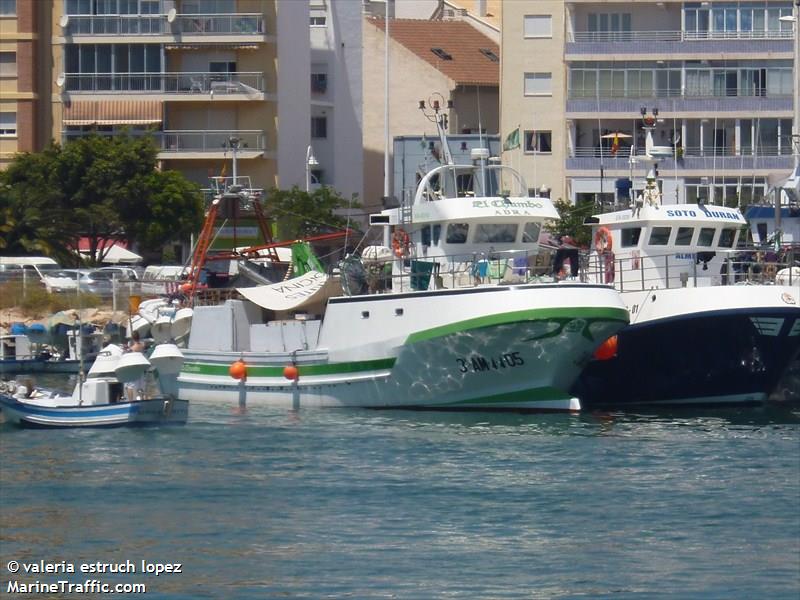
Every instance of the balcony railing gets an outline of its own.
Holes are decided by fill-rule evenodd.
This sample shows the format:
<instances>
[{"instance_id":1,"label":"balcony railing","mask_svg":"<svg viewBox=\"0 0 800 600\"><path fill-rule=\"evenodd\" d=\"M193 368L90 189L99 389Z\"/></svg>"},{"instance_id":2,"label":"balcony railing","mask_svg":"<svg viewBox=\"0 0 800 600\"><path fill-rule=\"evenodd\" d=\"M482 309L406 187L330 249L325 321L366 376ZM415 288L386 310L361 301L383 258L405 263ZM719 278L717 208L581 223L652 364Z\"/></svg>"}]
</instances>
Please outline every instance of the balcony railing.
<instances>
[{"instance_id":1,"label":"balcony railing","mask_svg":"<svg viewBox=\"0 0 800 600\"><path fill-rule=\"evenodd\" d=\"M670 157L658 161L659 167L664 170L734 171L751 172L756 169L789 170L793 161L790 148L782 146L758 146L755 150L750 146L744 146L738 152L732 147L707 147L703 148L690 146L685 148L677 147L677 158ZM628 171L632 168L638 170L642 167L635 162L636 157L643 157L643 149L620 148L616 154L612 154L609 148L589 147L579 147L573 149L566 161L566 170L598 170L602 167L606 170ZM632 155L635 163L631 164Z\"/></svg>"},{"instance_id":2,"label":"balcony railing","mask_svg":"<svg viewBox=\"0 0 800 600\"><path fill-rule=\"evenodd\" d=\"M178 31L185 35L263 35L265 31L263 15L259 14L243 14L186 14L178 15L176 19Z\"/></svg>"},{"instance_id":3,"label":"balcony railing","mask_svg":"<svg viewBox=\"0 0 800 600\"><path fill-rule=\"evenodd\" d=\"M227 151L231 136L238 137L240 144L240 152L244 153L250 151L262 152L266 150L265 135L264 131L258 130L240 130L236 131L222 130L166 130L155 134L156 138L161 140L161 151L165 153L198 152L218 153Z\"/></svg>"},{"instance_id":4,"label":"balcony railing","mask_svg":"<svg viewBox=\"0 0 800 600\"><path fill-rule=\"evenodd\" d=\"M267 151L267 134L260 130L172 130L158 131L150 129L132 128L125 126L119 126L121 130L125 130L129 135L136 136L152 135L160 154L200 153L230 154L229 144L231 137L237 137L240 141L239 157L245 157L251 152L261 153ZM119 131L104 129L95 129L91 131L77 130L62 130L62 138L64 142L89 135L111 136L119 135Z\"/></svg>"},{"instance_id":5,"label":"balcony railing","mask_svg":"<svg viewBox=\"0 0 800 600\"><path fill-rule=\"evenodd\" d=\"M706 40L790 40L794 37L791 30L768 30L766 31L639 31L617 32L572 32L569 36L569 42L578 43L611 42L687 41Z\"/></svg>"},{"instance_id":6,"label":"balcony railing","mask_svg":"<svg viewBox=\"0 0 800 600\"><path fill-rule=\"evenodd\" d=\"M174 23L168 22L167 16L162 14L146 15L65 15L67 22L63 29L64 36L154 35L171 35L178 33L185 35L229 35L233 36L250 35L258 36L265 33L264 16L257 13L234 13L230 14L187 14L177 15Z\"/></svg>"},{"instance_id":7,"label":"balcony railing","mask_svg":"<svg viewBox=\"0 0 800 600\"><path fill-rule=\"evenodd\" d=\"M643 101L649 101L663 111L698 113L706 117L708 113L741 112L755 114L764 111L777 111L786 112L789 118L792 110L792 98L790 94L775 96L717 96L713 97L695 96L671 96L660 93L645 97L621 97L605 98L601 97L567 98L566 111L568 115L607 113L638 114Z\"/></svg>"},{"instance_id":8,"label":"balcony railing","mask_svg":"<svg viewBox=\"0 0 800 600\"><path fill-rule=\"evenodd\" d=\"M761 144L755 148L751 145L742 145L738 151L735 147L725 146L707 146L703 147L695 146L677 146L677 153L679 158L706 157L710 158L717 157L745 157L760 156L765 157L792 156L792 149L788 143L782 146L774 145L765 146ZM615 155L611 153L610 147L575 147L571 153L571 157L598 157L623 158L627 159L631 156L644 156L644 148L620 147Z\"/></svg>"},{"instance_id":9,"label":"balcony railing","mask_svg":"<svg viewBox=\"0 0 800 600\"><path fill-rule=\"evenodd\" d=\"M655 89L648 87L646 88L633 88L610 90L568 90L568 99L598 99L633 98L641 99L660 98L733 98L737 97L756 98L773 98L792 97L792 89L771 91L766 88L742 89L733 88L716 91L709 89L693 89L688 87L684 89Z\"/></svg>"},{"instance_id":10,"label":"balcony railing","mask_svg":"<svg viewBox=\"0 0 800 600\"><path fill-rule=\"evenodd\" d=\"M65 75L64 90L74 93L119 93L186 94L261 94L266 92L264 74L259 72L186 72L172 73L96 73L88 74L70 73Z\"/></svg>"},{"instance_id":11,"label":"balcony railing","mask_svg":"<svg viewBox=\"0 0 800 600\"><path fill-rule=\"evenodd\" d=\"M164 15L77 15L68 17L68 23L63 29L64 35L71 36L89 35L93 36L100 35L157 35L169 33L169 26Z\"/></svg>"}]
</instances>

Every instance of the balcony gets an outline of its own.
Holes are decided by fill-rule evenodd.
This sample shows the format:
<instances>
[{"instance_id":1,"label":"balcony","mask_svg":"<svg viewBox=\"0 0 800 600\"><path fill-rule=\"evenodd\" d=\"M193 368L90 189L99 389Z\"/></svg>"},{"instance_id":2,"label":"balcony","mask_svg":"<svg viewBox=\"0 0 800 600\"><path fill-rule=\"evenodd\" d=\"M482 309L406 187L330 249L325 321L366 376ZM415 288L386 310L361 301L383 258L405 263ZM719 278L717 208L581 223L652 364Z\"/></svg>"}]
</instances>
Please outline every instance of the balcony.
<instances>
[{"instance_id":1,"label":"balcony","mask_svg":"<svg viewBox=\"0 0 800 600\"><path fill-rule=\"evenodd\" d=\"M790 170L793 164L791 147L761 146L754 149L750 146L744 146L738 150L727 147L692 147L678 148L679 159L670 158L658 161L659 169L667 171L700 171L704 172L741 171L745 174L757 170L779 171ZM599 171L602 165L605 172L620 171L627 173L633 168L634 172L640 172L644 166L636 163L636 157L644 155L642 149L621 148L614 156L607 147L602 150L597 147L579 147L574 149L566 160L566 170L571 171ZM632 154L634 162L632 167L631 162Z\"/></svg>"},{"instance_id":2,"label":"balcony","mask_svg":"<svg viewBox=\"0 0 800 600\"><path fill-rule=\"evenodd\" d=\"M595 55L615 55L619 54L646 55L680 54L684 55L724 54L745 54L749 55L763 53L777 54L784 53L791 58L793 31L772 30L768 31L701 32L675 31L583 32L572 32L564 48L567 59L578 59L591 57Z\"/></svg>"},{"instance_id":3,"label":"balcony","mask_svg":"<svg viewBox=\"0 0 800 600\"><path fill-rule=\"evenodd\" d=\"M755 116L764 113L785 113L791 115L793 104L791 92L774 94L767 94L766 90L761 90L757 93L749 94L738 91L734 94L693 94L678 90L655 90L650 89L599 93L569 92L566 107L567 116L573 118L579 115L594 115L598 113L619 113L627 115L637 115L643 105L656 106L664 113L702 113L706 114L738 112L743 113L751 113Z\"/></svg>"},{"instance_id":4,"label":"balcony","mask_svg":"<svg viewBox=\"0 0 800 600\"><path fill-rule=\"evenodd\" d=\"M113 36L126 37L154 36L164 38L157 40L164 43L186 41L190 42L209 41L244 42L257 42L266 41L266 32L264 15L257 13L232 13L230 14L179 14L171 22L166 15L65 15L61 21L63 35L72 38Z\"/></svg>"},{"instance_id":5,"label":"balcony","mask_svg":"<svg viewBox=\"0 0 800 600\"><path fill-rule=\"evenodd\" d=\"M251 159L264 155L267 150L266 135L263 130L166 130L153 135L160 143L159 159L188 159L207 158L220 159L230 157L231 153L229 143L231 137L239 138L240 144L237 156L241 159Z\"/></svg>"},{"instance_id":6,"label":"balcony","mask_svg":"<svg viewBox=\"0 0 800 600\"><path fill-rule=\"evenodd\" d=\"M171 32L165 15L65 15L62 19L62 31L65 36L142 36L167 35Z\"/></svg>"},{"instance_id":7,"label":"balcony","mask_svg":"<svg viewBox=\"0 0 800 600\"><path fill-rule=\"evenodd\" d=\"M168 95L170 100L183 100L206 101L223 96L229 100L264 100L267 93L264 74L259 72L182 72L146 73L137 72L133 73L93 73L89 74L69 73L64 75L64 90L70 94L79 95Z\"/></svg>"},{"instance_id":8,"label":"balcony","mask_svg":"<svg viewBox=\"0 0 800 600\"><path fill-rule=\"evenodd\" d=\"M265 25L263 15L255 13L250 14L240 13L238 14L185 14L177 15L174 24L176 32L183 38L189 37L206 39L210 37L221 36L226 37L263 39L265 35Z\"/></svg>"}]
</instances>

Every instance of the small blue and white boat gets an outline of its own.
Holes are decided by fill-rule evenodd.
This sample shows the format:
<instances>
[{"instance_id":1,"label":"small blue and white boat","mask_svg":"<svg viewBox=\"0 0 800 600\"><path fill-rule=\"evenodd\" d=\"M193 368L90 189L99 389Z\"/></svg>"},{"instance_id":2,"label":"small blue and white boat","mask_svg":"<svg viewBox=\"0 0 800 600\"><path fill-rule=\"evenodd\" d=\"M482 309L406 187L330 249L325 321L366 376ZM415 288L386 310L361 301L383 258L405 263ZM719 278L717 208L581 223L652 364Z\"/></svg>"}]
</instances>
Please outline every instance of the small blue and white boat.
<instances>
[{"instance_id":1,"label":"small blue and white boat","mask_svg":"<svg viewBox=\"0 0 800 600\"><path fill-rule=\"evenodd\" d=\"M175 377L182 359L181 351L173 344L165 344L155 348L150 361L140 352L124 352L119 346L109 345L98 356L84 380L77 383L72 394L68 395L51 390L35 388L31 378L19 378L15 381L0 383L0 406L7 422L24 427L48 428L138 426L168 424L184 424L188 416L188 402L162 392L162 387Z\"/></svg>"}]
</instances>

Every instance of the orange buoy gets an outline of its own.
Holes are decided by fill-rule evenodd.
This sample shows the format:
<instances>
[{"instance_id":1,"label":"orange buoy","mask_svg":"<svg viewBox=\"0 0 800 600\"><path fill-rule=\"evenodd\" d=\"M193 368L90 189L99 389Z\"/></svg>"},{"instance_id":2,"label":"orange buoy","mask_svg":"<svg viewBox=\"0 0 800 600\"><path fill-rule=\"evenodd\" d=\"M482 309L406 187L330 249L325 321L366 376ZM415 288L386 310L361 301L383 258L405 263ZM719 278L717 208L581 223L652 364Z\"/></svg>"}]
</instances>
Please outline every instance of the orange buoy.
<instances>
[{"instance_id":1,"label":"orange buoy","mask_svg":"<svg viewBox=\"0 0 800 600\"><path fill-rule=\"evenodd\" d=\"M594 358L598 360L608 360L617 356L618 340L617 334L606 339L594 352Z\"/></svg>"},{"instance_id":2,"label":"orange buoy","mask_svg":"<svg viewBox=\"0 0 800 600\"><path fill-rule=\"evenodd\" d=\"M299 376L299 372L298 368L294 365L288 365L284 367L283 374L286 379L294 381L298 380Z\"/></svg>"},{"instance_id":3,"label":"orange buoy","mask_svg":"<svg viewBox=\"0 0 800 600\"><path fill-rule=\"evenodd\" d=\"M179 289L182 293L187 294L191 291L192 287L192 283L187 282L182 284L179 287Z\"/></svg>"},{"instance_id":4,"label":"orange buoy","mask_svg":"<svg viewBox=\"0 0 800 600\"><path fill-rule=\"evenodd\" d=\"M229 368L229 373L231 377L237 380L245 380L247 375L247 365L243 360L239 359L231 364Z\"/></svg>"}]
</instances>

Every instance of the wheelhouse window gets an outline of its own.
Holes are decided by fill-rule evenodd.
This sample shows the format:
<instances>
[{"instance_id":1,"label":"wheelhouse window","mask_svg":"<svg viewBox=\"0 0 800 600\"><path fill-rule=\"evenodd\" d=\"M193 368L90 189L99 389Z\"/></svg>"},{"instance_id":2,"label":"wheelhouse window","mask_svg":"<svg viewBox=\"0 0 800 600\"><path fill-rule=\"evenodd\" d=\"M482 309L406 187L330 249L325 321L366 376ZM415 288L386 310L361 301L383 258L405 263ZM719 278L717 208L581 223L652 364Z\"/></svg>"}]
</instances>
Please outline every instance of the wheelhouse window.
<instances>
[{"instance_id":1,"label":"wheelhouse window","mask_svg":"<svg viewBox=\"0 0 800 600\"><path fill-rule=\"evenodd\" d=\"M636 247L638 246L641 234L641 227L636 227L634 228L623 228L621 231L621 247Z\"/></svg>"},{"instance_id":2,"label":"wheelhouse window","mask_svg":"<svg viewBox=\"0 0 800 600\"><path fill-rule=\"evenodd\" d=\"M693 227L679 227L676 236L675 245L680 246L686 246L690 245L693 237L694 229Z\"/></svg>"},{"instance_id":3,"label":"wheelhouse window","mask_svg":"<svg viewBox=\"0 0 800 600\"><path fill-rule=\"evenodd\" d=\"M667 245L670 237L672 227L653 227L650 236L649 240L649 244L655 246Z\"/></svg>"},{"instance_id":4,"label":"wheelhouse window","mask_svg":"<svg viewBox=\"0 0 800 600\"><path fill-rule=\"evenodd\" d=\"M541 227L540 223L530 222L525 224L522 237L522 243L533 244L537 243L540 235Z\"/></svg>"},{"instance_id":5,"label":"wheelhouse window","mask_svg":"<svg viewBox=\"0 0 800 600\"><path fill-rule=\"evenodd\" d=\"M712 246L714 238L715 232L715 228L701 228L698 238L697 246L709 247Z\"/></svg>"},{"instance_id":6,"label":"wheelhouse window","mask_svg":"<svg viewBox=\"0 0 800 600\"><path fill-rule=\"evenodd\" d=\"M465 223L451 223L447 225L446 236L446 242L449 244L461 244L466 243L469 230L469 225Z\"/></svg>"},{"instance_id":7,"label":"wheelhouse window","mask_svg":"<svg viewBox=\"0 0 800 600\"><path fill-rule=\"evenodd\" d=\"M725 228L721 230L718 246L725 248L732 248L733 246L736 235L736 228Z\"/></svg>"},{"instance_id":8,"label":"wheelhouse window","mask_svg":"<svg viewBox=\"0 0 800 600\"><path fill-rule=\"evenodd\" d=\"M512 243L516 240L518 224L478 224L476 230L474 241L476 243Z\"/></svg>"}]
</instances>

